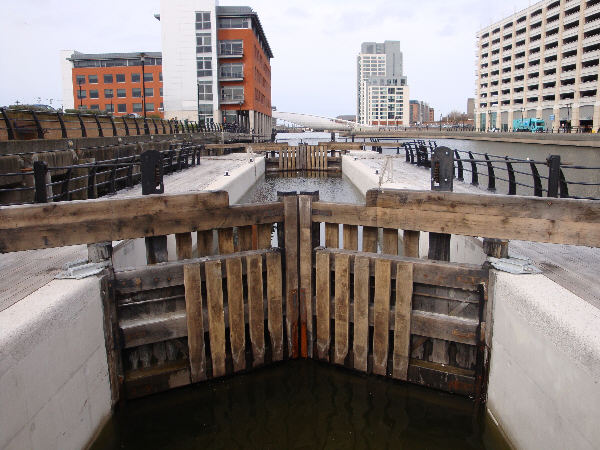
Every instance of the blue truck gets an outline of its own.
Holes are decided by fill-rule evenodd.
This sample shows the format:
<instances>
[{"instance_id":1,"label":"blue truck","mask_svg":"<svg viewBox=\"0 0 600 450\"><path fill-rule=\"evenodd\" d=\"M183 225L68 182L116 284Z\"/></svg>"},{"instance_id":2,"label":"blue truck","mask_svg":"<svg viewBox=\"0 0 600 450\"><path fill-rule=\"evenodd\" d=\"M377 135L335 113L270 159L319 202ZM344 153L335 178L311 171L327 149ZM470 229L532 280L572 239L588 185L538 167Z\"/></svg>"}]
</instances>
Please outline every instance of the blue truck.
<instances>
[{"instance_id":1,"label":"blue truck","mask_svg":"<svg viewBox=\"0 0 600 450\"><path fill-rule=\"evenodd\" d=\"M535 118L529 118L525 119L519 119L513 120L513 132L543 132L545 129L545 125L544 120Z\"/></svg>"}]
</instances>

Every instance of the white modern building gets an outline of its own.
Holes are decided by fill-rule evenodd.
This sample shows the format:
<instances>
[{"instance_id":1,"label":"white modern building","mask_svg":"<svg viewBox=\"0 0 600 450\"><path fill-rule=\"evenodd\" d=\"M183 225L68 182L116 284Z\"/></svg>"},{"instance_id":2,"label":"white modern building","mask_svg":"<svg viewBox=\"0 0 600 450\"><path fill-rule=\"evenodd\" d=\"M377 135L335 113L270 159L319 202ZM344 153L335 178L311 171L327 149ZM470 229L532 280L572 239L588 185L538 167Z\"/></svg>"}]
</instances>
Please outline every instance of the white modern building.
<instances>
[{"instance_id":1,"label":"white modern building","mask_svg":"<svg viewBox=\"0 0 600 450\"><path fill-rule=\"evenodd\" d=\"M399 41L385 41L384 43L366 42L361 44L361 51L357 58L357 123L364 125L389 126L409 125L409 89L407 85L407 80L403 73L402 55Z\"/></svg>"},{"instance_id":2,"label":"white modern building","mask_svg":"<svg viewBox=\"0 0 600 450\"><path fill-rule=\"evenodd\" d=\"M475 125L480 131L494 128L510 130L515 119L526 118L537 118L545 120L546 129L578 129L588 131L597 131L600 125L600 101L598 97L600 64L600 0L544 0L533 5L483 29L477 34L476 71Z\"/></svg>"},{"instance_id":3,"label":"white modern building","mask_svg":"<svg viewBox=\"0 0 600 450\"><path fill-rule=\"evenodd\" d=\"M161 0L160 14L156 15L162 25L162 42L165 118L173 118L223 123L237 123L245 126L257 133L270 135L272 122L271 113L271 71L270 60L273 56L258 16L251 8L244 6L219 6L217 0Z\"/></svg>"}]
</instances>

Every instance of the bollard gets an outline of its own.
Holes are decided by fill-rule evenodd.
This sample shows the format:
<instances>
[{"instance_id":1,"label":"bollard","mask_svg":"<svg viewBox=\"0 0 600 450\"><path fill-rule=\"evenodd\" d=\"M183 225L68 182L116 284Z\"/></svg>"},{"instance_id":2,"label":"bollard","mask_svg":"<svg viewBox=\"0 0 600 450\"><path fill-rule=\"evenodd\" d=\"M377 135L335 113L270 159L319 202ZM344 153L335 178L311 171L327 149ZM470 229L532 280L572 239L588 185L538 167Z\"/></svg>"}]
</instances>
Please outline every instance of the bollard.
<instances>
[{"instance_id":1,"label":"bollard","mask_svg":"<svg viewBox=\"0 0 600 450\"><path fill-rule=\"evenodd\" d=\"M452 192L453 188L453 178L454 172L453 153L448 147L439 147L434 150L431 160L431 189L434 191L441 191ZM451 234L437 233L431 232L429 235L429 247L428 258L443 261L450 261L450 246Z\"/></svg>"}]
</instances>

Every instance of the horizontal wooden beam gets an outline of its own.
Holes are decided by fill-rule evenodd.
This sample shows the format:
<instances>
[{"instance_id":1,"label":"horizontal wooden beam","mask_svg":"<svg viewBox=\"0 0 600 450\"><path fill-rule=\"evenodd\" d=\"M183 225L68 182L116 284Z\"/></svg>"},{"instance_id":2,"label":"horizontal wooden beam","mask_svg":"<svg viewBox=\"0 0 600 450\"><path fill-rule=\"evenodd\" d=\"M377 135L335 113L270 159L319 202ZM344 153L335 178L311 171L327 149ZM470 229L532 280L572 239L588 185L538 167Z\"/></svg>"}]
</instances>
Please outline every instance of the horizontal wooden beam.
<instances>
[{"instance_id":1,"label":"horizontal wooden beam","mask_svg":"<svg viewBox=\"0 0 600 450\"><path fill-rule=\"evenodd\" d=\"M0 207L0 253L127 239L250 225L274 223L283 221L283 204L279 202L261 204L228 206L228 192L205 192L192 194L170 195L153 195L114 200L106 199L4 207Z\"/></svg>"},{"instance_id":2,"label":"horizontal wooden beam","mask_svg":"<svg viewBox=\"0 0 600 450\"><path fill-rule=\"evenodd\" d=\"M339 223L384 228L389 228L504 239L600 247L600 201L475 194L464 194L440 192L397 190L368 191L370 207L355 205L318 202L313 203L312 221L316 222Z\"/></svg>"}]
</instances>

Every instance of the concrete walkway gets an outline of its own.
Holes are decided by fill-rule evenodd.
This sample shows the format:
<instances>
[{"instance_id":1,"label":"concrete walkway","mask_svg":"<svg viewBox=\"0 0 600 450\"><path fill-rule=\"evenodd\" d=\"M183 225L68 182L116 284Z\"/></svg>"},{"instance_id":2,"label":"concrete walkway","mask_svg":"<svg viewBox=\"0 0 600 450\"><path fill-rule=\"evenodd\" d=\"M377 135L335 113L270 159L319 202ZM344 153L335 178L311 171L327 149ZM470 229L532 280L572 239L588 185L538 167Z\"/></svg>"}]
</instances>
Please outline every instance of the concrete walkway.
<instances>
[{"instance_id":1,"label":"concrete walkway","mask_svg":"<svg viewBox=\"0 0 600 450\"><path fill-rule=\"evenodd\" d=\"M567 245L549 244L520 241L511 241L509 245L509 255L530 258L543 272L546 277L600 309L600 280L598 276L600 269L600 248L592 248ZM372 175L371 181L382 187L402 189L430 190L430 170L406 163L404 155L394 156L380 155L373 152L353 151L349 156L368 168ZM489 192L469 184L454 180L454 192L479 194ZM374 174L377 169L379 174Z\"/></svg>"},{"instance_id":2,"label":"concrete walkway","mask_svg":"<svg viewBox=\"0 0 600 450\"><path fill-rule=\"evenodd\" d=\"M87 258L87 246L82 245L68 247L20 252L5 254L0 254L0 312L8 308L52 281L66 263ZM249 164L250 155L242 154L233 154L217 157L203 157L200 165L164 176L165 193L172 194L203 190L217 189L226 171L230 172L236 169ZM139 184L132 188L120 191L115 196L102 198L127 198L141 195L141 185Z\"/></svg>"}]
</instances>

